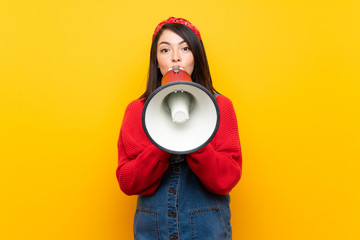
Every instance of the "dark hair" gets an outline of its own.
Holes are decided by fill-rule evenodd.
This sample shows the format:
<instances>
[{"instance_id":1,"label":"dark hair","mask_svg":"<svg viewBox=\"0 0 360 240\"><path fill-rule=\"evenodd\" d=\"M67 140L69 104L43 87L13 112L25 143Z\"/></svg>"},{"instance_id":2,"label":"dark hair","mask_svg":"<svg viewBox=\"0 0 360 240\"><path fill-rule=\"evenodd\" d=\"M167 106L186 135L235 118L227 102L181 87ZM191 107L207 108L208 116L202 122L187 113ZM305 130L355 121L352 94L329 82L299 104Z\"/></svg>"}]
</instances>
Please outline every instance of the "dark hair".
<instances>
[{"instance_id":1,"label":"dark hair","mask_svg":"<svg viewBox=\"0 0 360 240\"><path fill-rule=\"evenodd\" d=\"M188 27L184 25L180 24L164 24L154 38L152 42L150 54L150 60L148 76L147 86L146 90L140 98L145 98L144 101L149 97L154 90L161 86L162 75L158 67L157 56L157 44L160 37L163 31L167 29L174 32L184 39L184 40L189 46L193 54L194 58L194 69L191 75L192 81L201 85L211 92L213 94L218 93L213 86L207 59L203 43L192 30Z\"/></svg>"}]
</instances>

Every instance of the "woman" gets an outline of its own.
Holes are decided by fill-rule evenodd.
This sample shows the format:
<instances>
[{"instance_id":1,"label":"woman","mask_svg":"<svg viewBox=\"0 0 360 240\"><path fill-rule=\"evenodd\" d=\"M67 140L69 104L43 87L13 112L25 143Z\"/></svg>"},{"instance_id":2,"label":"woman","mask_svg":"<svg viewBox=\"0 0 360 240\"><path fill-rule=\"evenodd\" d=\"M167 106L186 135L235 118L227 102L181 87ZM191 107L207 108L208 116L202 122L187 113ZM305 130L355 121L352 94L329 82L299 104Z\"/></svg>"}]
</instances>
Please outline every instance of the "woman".
<instances>
[{"instance_id":1,"label":"woman","mask_svg":"<svg viewBox=\"0 0 360 240\"><path fill-rule=\"evenodd\" d=\"M205 52L199 30L186 19L172 17L158 24L153 35L150 57L150 63L147 88L142 96L129 104L125 112L118 143L118 167L116 173L121 190L128 195L139 195L134 222L134 239L185 239L231 239L232 233L230 222L229 193L241 178L242 162L236 115L231 101L224 96L217 93L213 86ZM172 65L178 65L190 74L192 81L201 85L215 95L220 111L220 122L218 130L211 142L198 151L184 155L171 154L160 149L153 145L147 137L142 127L142 111L144 103L153 91L161 85L161 78Z\"/></svg>"}]
</instances>

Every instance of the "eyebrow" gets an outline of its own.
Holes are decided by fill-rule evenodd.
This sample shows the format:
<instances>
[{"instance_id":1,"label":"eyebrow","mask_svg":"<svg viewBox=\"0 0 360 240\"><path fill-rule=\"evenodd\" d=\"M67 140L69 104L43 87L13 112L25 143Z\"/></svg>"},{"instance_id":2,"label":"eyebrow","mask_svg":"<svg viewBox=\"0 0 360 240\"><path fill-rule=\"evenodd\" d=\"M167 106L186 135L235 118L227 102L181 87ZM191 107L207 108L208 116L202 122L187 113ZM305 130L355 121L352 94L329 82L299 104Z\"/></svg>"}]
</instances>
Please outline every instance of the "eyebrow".
<instances>
[{"instance_id":1,"label":"eyebrow","mask_svg":"<svg viewBox=\"0 0 360 240\"><path fill-rule=\"evenodd\" d=\"M163 41L158 44L160 45L162 44L171 45L169 42ZM180 45L184 43L186 43L186 41L185 40L181 41L178 45Z\"/></svg>"}]
</instances>

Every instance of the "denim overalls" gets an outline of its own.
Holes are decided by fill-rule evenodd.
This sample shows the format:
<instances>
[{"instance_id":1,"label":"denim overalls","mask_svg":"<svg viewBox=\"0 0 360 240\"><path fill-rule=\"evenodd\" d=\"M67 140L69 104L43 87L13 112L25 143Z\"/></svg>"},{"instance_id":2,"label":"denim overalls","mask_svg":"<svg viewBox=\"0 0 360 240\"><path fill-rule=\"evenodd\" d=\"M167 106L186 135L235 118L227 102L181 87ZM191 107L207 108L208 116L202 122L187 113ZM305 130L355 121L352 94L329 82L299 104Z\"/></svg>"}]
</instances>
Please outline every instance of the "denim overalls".
<instances>
[{"instance_id":1,"label":"denim overalls","mask_svg":"<svg viewBox=\"0 0 360 240\"><path fill-rule=\"evenodd\" d=\"M230 210L229 206L230 200L230 196L217 195L209 192L202 184L198 178L191 170L186 161L186 155L171 155L169 168L163 176L161 184L153 195L138 196L137 207L134 220L134 238L138 240L163 240L167 239L196 240L227 240L231 239L232 233L230 222Z\"/></svg>"}]
</instances>

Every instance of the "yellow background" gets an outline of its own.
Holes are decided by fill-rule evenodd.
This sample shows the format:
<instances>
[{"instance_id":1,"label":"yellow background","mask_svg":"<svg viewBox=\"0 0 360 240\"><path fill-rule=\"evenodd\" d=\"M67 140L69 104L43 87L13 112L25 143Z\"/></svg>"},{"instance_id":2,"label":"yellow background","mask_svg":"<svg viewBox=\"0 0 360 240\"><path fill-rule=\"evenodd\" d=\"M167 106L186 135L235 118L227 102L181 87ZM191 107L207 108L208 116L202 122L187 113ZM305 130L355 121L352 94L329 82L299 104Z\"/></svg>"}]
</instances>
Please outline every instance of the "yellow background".
<instances>
[{"instance_id":1,"label":"yellow background","mask_svg":"<svg viewBox=\"0 0 360 240\"><path fill-rule=\"evenodd\" d=\"M104 1L96 0L12 1L0 2L0 149L0 239L132 239L132 225L136 196L125 196L118 187L115 175L117 163L117 138L126 105L141 94L145 88L151 38L155 25L170 16L187 18L200 29L206 49L215 88L232 100L236 109L243 152L243 177L231 194L233 240L360 239L359 153L360 147L360 96L360 2L356 0L330 1L298 0L190 1Z\"/></svg>"}]
</instances>

